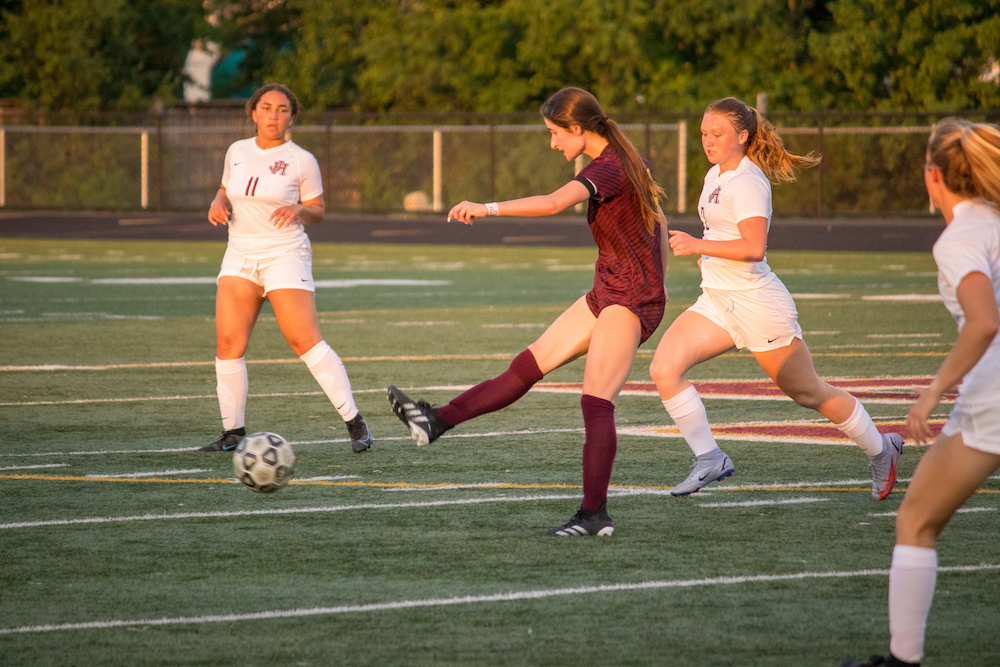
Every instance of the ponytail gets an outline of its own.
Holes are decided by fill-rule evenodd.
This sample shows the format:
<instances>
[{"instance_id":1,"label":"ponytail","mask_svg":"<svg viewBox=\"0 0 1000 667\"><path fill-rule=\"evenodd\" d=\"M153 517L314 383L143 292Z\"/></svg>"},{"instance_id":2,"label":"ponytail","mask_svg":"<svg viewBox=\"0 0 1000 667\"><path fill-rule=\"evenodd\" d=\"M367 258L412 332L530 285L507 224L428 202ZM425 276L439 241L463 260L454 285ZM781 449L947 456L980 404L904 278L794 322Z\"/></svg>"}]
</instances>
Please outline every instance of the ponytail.
<instances>
[{"instance_id":1,"label":"ponytail","mask_svg":"<svg viewBox=\"0 0 1000 667\"><path fill-rule=\"evenodd\" d=\"M628 138L623 134L614 121L609 118L604 123L606 130L602 135L609 143L618 155L624 166L629 180L639 196L644 225L648 233L653 234L657 224L664 221L659 202L665 198L664 190L652 177L649 169L643 160L639 152Z\"/></svg>"},{"instance_id":2,"label":"ponytail","mask_svg":"<svg viewBox=\"0 0 1000 667\"><path fill-rule=\"evenodd\" d=\"M593 94L579 88L567 87L554 94L542 105L541 112L543 117L560 127L567 128L576 124L586 131L591 131L606 139L624 165L627 177L638 195L644 225L648 233L653 234L657 224L666 222L659 204L666 198L663 189L653 178L641 155L629 139L622 133L617 124L604 113Z\"/></svg>"},{"instance_id":3,"label":"ponytail","mask_svg":"<svg viewBox=\"0 0 1000 667\"><path fill-rule=\"evenodd\" d=\"M928 144L928 155L931 163L941 170L945 187L952 193L967 198L981 198L1000 206L1000 130L995 126L984 123L973 123L965 119L947 118L934 125Z\"/></svg>"},{"instance_id":4,"label":"ponytail","mask_svg":"<svg viewBox=\"0 0 1000 667\"><path fill-rule=\"evenodd\" d=\"M812 152L804 156L795 155L786 150L782 140L773 125L754 108L735 98L729 97L714 102L708 106L705 113L715 113L726 116L738 134L744 130L748 131L748 138L746 144L746 154L768 177L781 181L790 182L796 180L794 170L815 167L822 159Z\"/></svg>"}]
</instances>

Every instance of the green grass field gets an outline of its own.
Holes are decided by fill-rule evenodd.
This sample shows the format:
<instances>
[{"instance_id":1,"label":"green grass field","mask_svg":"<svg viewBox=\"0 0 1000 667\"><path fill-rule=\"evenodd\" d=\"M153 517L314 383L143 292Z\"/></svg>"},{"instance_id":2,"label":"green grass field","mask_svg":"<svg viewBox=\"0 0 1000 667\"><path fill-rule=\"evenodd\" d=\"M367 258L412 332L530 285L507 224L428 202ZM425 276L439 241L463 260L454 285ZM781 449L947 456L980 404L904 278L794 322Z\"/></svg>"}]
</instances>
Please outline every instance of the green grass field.
<instances>
[{"instance_id":1,"label":"green grass field","mask_svg":"<svg viewBox=\"0 0 1000 667\"><path fill-rule=\"evenodd\" d=\"M579 504L582 431L578 391L532 391L514 406L462 425L429 447L417 448L389 410L384 387L393 383L435 403L447 402L462 387L499 374L565 307L591 287L594 249L318 244L313 253L323 335L345 361L358 404L376 436L372 452L351 453L343 422L285 343L266 305L247 355L251 380L247 428L282 433L298 455L295 481L277 494L256 495L234 481L230 455L197 453L221 431L214 376L214 280L224 249L219 243L0 240L0 664L14 665L838 665L844 657L884 653L888 645L886 590L895 512L923 448L905 448L898 491L881 504L871 499L865 456L849 443L764 436L719 440L736 465L736 476L689 498L673 499L666 491L686 475L692 457L656 397L637 390L618 399L619 447L609 504L617 532L609 539L544 538L544 531L569 519ZM772 252L768 261L796 297L801 322L821 376L832 378L925 378L933 374L957 334L936 293L934 260L927 254ZM925 665L997 665L999 482L993 478L955 518L938 543L941 571L927 635ZM786 400L705 397L709 416L716 425L823 425L823 418ZM699 293L695 262L681 257L667 269L671 300L659 332L641 348L630 378L640 388L660 333ZM734 352L694 369L692 381L764 379L752 356ZM865 400L879 425L899 423L909 409L904 401ZM582 360L552 373L543 382L580 383Z\"/></svg>"}]
</instances>

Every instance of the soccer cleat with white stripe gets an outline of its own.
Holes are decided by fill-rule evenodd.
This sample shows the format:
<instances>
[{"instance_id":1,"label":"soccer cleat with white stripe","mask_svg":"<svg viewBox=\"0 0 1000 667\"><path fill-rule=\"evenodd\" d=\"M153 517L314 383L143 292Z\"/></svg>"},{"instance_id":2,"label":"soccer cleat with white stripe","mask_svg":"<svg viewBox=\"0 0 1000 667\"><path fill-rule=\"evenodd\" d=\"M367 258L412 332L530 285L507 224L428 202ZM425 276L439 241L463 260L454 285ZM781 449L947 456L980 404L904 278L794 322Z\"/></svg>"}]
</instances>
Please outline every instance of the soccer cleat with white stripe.
<instances>
[{"instance_id":1,"label":"soccer cleat with white stripe","mask_svg":"<svg viewBox=\"0 0 1000 667\"><path fill-rule=\"evenodd\" d=\"M550 530L545 534L549 536L611 536L614 531L612 520L607 511L605 502L597 511L591 512L581 508L568 523Z\"/></svg>"},{"instance_id":2,"label":"soccer cleat with white stripe","mask_svg":"<svg viewBox=\"0 0 1000 667\"><path fill-rule=\"evenodd\" d=\"M388 399L394 414L409 428L411 435L411 439L415 440L418 446L428 445L439 437L452 426L439 417L436 409L425 401L413 401L395 386L388 386Z\"/></svg>"},{"instance_id":3,"label":"soccer cleat with white stripe","mask_svg":"<svg viewBox=\"0 0 1000 667\"><path fill-rule=\"evenodd\" d=\"M728 456L722 453L722 458L717 461L703 461L696 458L692 466L692 471L684 481L674 487L670 492L673 496L684 496L696 493L707 484L724 479L734 474L734 465Z\"/></svg>"},{"instance_id":4,"label":"soccer cleat with white stripe","mask_svg":"<svg viewBox=\"0 0 1000 667\"><path fill-rule=\"evenodd\" d=\"M872 496L877 500L885 500L890 494L895 484L897 475L897 464L903 448L903 438L898 433L882 434L883 444L883 449L881 453L870 459L868 466L872 474L873 481L872 486Z\"/></svg>"}]
</instances>

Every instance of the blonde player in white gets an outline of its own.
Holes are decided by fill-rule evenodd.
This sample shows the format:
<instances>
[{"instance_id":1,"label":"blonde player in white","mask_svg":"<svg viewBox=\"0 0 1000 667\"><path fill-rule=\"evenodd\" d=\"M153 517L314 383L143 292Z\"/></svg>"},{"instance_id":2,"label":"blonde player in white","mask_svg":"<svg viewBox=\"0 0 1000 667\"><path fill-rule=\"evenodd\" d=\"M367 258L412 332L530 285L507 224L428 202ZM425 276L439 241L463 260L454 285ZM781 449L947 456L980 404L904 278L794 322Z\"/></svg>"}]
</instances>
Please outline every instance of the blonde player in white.
<instances>
[{"instance_id":1,"label":"blonde player in white","mask_svg":"<svg viewBox=\"0 0 1000 667\"><path fill-rule=\"evenodd\" d=\"M311 266L311 246L303 225L321 222L325 211L320 171L314 156L286 138L297 112L297 101L291 90L280 84L268 84L257 90L247 103L247 114L258 129L255 137L234 142L227 151L221 186L211 206L207 219L214 225L228 225L228 246L217 282L216 317L217 346L216 361L217 388L224 429L223 436L200 451L228 451L234 449L244 435L248 380L244 354L264 300L270 301L280 329L293 351L303 360L346 423L355 453L367 450L372 444L371 434L354 401L350 383L341 360L322 337L319 331Z\"/></svg>"},{"instance_id":2,"label":"blonde player in white","mask_svg":"<svg viewBox=\"0 0 1000 667\"><path fill-rule=\"evenodd\" d=\"M890 566L888 606L890 635L890 657L873 656L867 663L849 659L843 665L915 665L922 659L925 627L935 587L937 565L936 540L953 515L1000 466L1000 318L1000 217L996 208L1000 200L1000 130L995 126L948 118L934 126L928 145L924 179L931 201L943 215L946 226L932 250L938 269L938 287L944 303L958 326L959 336L928 388L920 396L907 415L907 428L918 443L925 443L933 437L927 419L947 391L961 381L958 398L940 435L920 460L897 515L896 542ZM944 662L958 665L956 656Z\"/></svg>"},{"instance_id":3,"label":"blonde player in white","mask_svg":"<svg viewBox=\"0 0 1000 667\"><path fill-rule=\"evenodd\" d=\"M774 128L754 109L732 97L708 105L701 126L703 148L713 167L706 176L698 211L705 228L702 239L671 229L670 246L676 256L701 254L702 294L697 302L674 320L659 343L649 370L665 408L696 456L690 475L670 492L676 496L691 495L709 483L733 475L734 465L714 440L704 406L694 386L683 377L694 366L736 348L748 348L762 368L785 394L804 407L813 408L829 419L868 455L873 478L872 495L880 500L888 496L895 483L897 462L904 442L898 434L881 435L856 397L819 379L797 321L797 313L791 295L766 262L767 237L772 211L770 177L794 181L794 169L818 165L819 157L790 155Z\"/></svg>"}]
</instances>

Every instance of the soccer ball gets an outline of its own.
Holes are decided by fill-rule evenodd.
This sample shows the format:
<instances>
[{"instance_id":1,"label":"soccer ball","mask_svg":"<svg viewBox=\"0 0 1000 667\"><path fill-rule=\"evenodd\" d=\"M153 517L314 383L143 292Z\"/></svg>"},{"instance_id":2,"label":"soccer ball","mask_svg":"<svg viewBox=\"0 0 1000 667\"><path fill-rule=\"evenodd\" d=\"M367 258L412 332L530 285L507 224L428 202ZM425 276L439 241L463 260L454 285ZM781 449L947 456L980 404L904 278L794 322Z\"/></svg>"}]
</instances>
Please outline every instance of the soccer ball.
<instances>
[{"instance_id":1,"label":"soccer ball","mask_svg":"<svg viewBox=\"0 0 1000 667\"><path fill-rule=\"evenodd\" d=\"M260 493L271 493L285 486L294 473L295 455L290 445L282 436L267 432L255 432L242 439L234 451L234 467L237 479L253 491Z\"/></svg>"}]
</instances>

